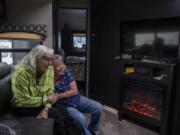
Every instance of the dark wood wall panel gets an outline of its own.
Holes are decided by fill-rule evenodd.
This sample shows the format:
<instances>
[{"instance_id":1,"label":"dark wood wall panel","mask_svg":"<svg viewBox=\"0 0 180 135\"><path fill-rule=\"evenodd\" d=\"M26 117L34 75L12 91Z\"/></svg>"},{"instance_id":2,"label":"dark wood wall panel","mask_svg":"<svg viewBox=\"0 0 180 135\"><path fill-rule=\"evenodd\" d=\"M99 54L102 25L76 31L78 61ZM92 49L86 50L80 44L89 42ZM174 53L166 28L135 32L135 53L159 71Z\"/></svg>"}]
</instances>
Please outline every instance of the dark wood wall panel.
<instances>
[{"instance_id":1,"label":"dark wood wall panel","mask_svg":"<svg viewBox=\"0 0 180 135\"><path fill-rule=\"evenodd\" d=\"M123 1L115 0L103 0L105 1L99 0L100 1L95 0L91 0L91 49L90 78L90 95L91 97L100 101L104 104L117 108L119 107L119 66L114 60L115 56L119 55L120 41L120 35L119 24L120 20L140 19L151 18L156 18L169 17L180 16L180 7L179 9L180 4L179 0L145 0L147 1L142 0L138 0L134 1L130 0Z\"/></svg>"}]
</instances>

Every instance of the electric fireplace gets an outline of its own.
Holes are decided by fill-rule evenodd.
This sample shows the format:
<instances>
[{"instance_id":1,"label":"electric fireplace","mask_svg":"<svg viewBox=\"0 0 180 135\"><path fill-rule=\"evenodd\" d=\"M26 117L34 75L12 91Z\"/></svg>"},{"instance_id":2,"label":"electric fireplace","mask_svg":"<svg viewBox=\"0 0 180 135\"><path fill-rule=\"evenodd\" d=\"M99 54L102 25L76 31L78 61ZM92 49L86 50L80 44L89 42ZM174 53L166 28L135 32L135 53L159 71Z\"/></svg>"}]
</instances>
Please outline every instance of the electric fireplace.
<instances>
[{"instance_id":1,"label":"electric fireplace","mask_svg":"<svg viewBox=\"0 0 180 135\"><path fill-rule=\"evenodd\" d=\"M119 119L127 118L139 123L142 125L151 129L154 129L162 135L169 135L168 130L172 101L172 88L174 64L165 63L160 61L151 62L147 62L130 59L120 59L121 71L120 90L120 102L119 115Z\"/></svg>"},{"instance_id":2,"label":"electric fireplace","mask_svg":"<svg viewBox=\"0 0 180 135\"><path fill-rule=\"evenodd\" d=\"M130 111L156 120L161 120L162 105L163 99L162 94L163 88L150 83L148 84L141 81L126 79L123 82L123 87L122 87L124 95L124 99L122 103L123 104L123 108Z\"/></svg>"}]
</instances>

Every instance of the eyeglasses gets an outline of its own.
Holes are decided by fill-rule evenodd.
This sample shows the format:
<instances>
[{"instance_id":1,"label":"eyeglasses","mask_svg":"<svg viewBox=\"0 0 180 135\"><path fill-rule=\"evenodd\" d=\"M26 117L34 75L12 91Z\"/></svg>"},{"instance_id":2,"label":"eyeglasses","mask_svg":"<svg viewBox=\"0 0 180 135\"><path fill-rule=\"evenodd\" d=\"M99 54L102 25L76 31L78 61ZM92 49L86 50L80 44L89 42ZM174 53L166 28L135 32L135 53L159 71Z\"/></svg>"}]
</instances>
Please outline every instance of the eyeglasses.
<instances>
[{"instance_id":1,"label":"eyeglasses","mask_svg":"<svg viewBox=\"0 0 180 135\"><path fill-rule=\"evenodd\" d=\"M47 62L51 62L52 60L52 58L47 56L43 56L41 59Z\"/></svg>"}]
</instances>

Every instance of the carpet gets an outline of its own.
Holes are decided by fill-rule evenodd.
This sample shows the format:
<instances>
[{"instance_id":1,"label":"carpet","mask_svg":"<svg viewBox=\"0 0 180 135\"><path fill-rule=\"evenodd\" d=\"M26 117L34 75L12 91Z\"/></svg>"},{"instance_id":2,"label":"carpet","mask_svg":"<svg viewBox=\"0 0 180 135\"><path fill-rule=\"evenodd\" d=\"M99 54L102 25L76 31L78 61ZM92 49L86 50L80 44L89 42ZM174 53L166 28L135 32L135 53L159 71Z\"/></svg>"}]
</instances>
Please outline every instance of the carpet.
<instances>
[{"instance_id":1,"label":"carpet","mask_svg":"<svg viewBox=\"0 0 180 135\"><path fill-rule=\"evenodd\" d=\"M103 106L102 119L101 118L100 134L98 135L159 135L159 134L150 130L139 125L133 123L127 120L124 120L124 119L120 121L118 119L118 115L117 110L114 109L107 106Z\"/></svg>"}]
</instances>

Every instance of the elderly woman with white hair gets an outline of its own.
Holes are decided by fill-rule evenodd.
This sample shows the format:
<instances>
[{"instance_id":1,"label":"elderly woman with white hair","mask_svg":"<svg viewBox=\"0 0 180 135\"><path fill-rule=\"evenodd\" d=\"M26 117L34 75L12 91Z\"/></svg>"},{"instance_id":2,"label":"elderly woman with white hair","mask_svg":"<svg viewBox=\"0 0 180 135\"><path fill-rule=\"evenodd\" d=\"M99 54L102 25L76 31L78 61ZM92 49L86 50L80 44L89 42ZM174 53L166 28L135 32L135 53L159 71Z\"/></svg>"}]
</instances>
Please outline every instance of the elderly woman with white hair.
<instances>
[{"instance_id":1,"label":"elderly woman with white hair","mask_svg":"<svg viewBox=\"0 0 180 135\"><path fill-rule=\"evenodd\" d=\"M53 80L54 76L54 72L52 66L50 66L52 61L53 51L53 50L43 45L38 45L32 49L29 54L27 54L16 68L15 71L12 76L12 87L13 95L12 102L13 110L16 115L30 117L34 116L41 119L42 118L55 118L55 133L61 135L65 135L65 131L63 119L59 107L53 106L51 105L54 104L57 100L57 95L53 94L54 84Z\"/></svg>"}]
</instances>

